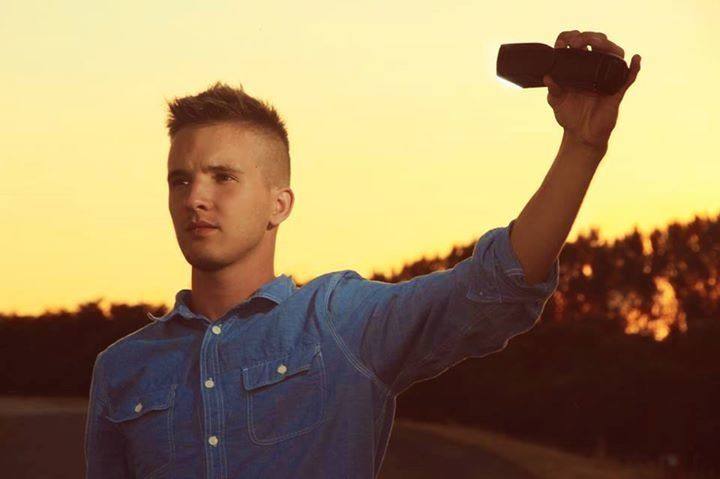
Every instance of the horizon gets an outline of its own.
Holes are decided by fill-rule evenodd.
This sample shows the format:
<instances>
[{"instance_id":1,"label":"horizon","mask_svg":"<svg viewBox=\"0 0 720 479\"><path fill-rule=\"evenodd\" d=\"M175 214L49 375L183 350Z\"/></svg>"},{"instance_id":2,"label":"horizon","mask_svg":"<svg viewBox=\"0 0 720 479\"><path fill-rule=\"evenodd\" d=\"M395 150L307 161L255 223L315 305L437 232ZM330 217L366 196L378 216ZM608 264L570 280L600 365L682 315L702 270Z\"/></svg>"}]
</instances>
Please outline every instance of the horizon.
<instances>
[{"instance_id":1,"label":"horizon","mask_svg":"<svg viewBox=\"0 0 720 479\"><path fill-rule=\"evenodd\" d=\"M653 334L656 340L661 341L667 337L672 324L679 321L683 332L687 332L686 316L684 312L678 313L678 303L673 286L665 278L655 276L656 280L661 280L658 286L660 294L660 302L665 309L669 307L671 311L658 320L649 321L639 310L630 311L626 318L626 334ZM106 317L111 315L110 308L115 305L137 306L144 305L153 308L164 307L168 311L173 308L175 292L173 298L164 302L154 302L141 299L117 301L103 296L80 301L69 308L68 305L46 308L32 313L0 310L0 317L18 317L37 318L42 316L66 313L73 314L78 313L82 305L96 304ZM601 246L610 246L615 242L638 232L644 240L644 249L652 248L649 244L649 237L652 232L657 231L666 233L670 224L678 224L684 227L696 220L715 222L720 223L720 208L715 215L703 215L695 214L691 219L684 221L672 221L661 227L653 228L647 231L643 231L636 227L622 234L612 238L605 237L599 229L594 229L597 234L598 242ZM450 256L453 250L457 248L466 248L474 244L474 241L464 244L454 244L445 254L435 255L422 255L414 259L406 260L398 267L388 271L377 268L373 268L373 273L365 276L369 278L377 273L389 278L393 278L400 274L404 268L426 259L445 259ZM315 278L309 278L303 281L294 274L280 272L275 275L287 274L300 288ZM565 244L573 244L579 237L588 238L592 233L592 228L587 231L579 232L573 240L568 240ZM582 274L587 275L589 270L592 276L592 265L586 265L581 270Z\"/></svg>"}]
</instances>

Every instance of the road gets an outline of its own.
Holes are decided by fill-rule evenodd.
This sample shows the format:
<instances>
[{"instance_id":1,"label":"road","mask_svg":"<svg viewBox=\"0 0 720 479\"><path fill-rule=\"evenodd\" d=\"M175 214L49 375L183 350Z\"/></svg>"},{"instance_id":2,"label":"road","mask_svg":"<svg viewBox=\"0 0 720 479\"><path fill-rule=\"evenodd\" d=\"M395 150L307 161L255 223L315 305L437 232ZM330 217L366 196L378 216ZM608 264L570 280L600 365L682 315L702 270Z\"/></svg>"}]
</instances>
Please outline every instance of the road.
<instances>
[{"instance_id":1,"label":"road","mask_svg":"<svg viewBox=\"0 0 720 479\"><path fill-rule=\"evenodd\" d=\"M392 434L379 479L538 479L536 476L503 459L493 455L476 446L466 445L449 441L430 432L416 429L397 421L393 428Z\"/></svg>"}]
</instances>

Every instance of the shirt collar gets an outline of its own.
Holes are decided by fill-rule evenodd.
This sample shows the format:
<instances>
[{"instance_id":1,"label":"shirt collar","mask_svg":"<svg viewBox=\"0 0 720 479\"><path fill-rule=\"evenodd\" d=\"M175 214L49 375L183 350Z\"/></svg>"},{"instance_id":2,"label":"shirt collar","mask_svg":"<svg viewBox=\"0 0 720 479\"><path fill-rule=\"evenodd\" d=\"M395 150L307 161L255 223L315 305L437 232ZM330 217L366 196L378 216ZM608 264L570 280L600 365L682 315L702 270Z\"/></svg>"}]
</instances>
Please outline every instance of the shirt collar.
<instances>
[{"instance_id":1,"label":"shirt collar","mask_svg":"<svg viewBox=\"0 0 720 479\"><path fill-rule=\"evenodd\" d=\"M288 298L297 288L292 278L282 273L280 276L266 283L252 294L246 301L250 301L254 298L262 297L279 304ZM188 307L191 291L188 289L182 289L176 293L174 307L168 312L162 316L156 317L151 313L147 313L148 318L155 322L164 322L170 319L176 315L189 319L200 319L201 316L192 312Z\"/></svg>"}]
</instances>

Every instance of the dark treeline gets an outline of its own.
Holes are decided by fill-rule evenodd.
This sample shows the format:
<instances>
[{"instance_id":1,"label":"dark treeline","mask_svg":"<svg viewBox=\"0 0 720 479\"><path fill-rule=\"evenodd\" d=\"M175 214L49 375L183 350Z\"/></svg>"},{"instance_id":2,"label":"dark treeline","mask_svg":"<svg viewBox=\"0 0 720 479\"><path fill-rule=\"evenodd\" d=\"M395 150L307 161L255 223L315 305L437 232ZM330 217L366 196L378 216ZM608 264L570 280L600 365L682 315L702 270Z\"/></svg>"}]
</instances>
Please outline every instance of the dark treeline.
<instances>
[{"instance_id":1,"label":"dark treeline","mask_svg":"<svg viewBox=\"0 0 720 479\"><path fill-rule=\"evenodd\" d=\"M720 473L720 328L720 274L720 217L697 218L686 224L673 223L646 236L637 231L611 242L602 242L596 229L565 246L561 255L561 281L557 292L549 301L538 325L530 332L514 338L502 353L466 360L436 378L416 384L398 398L398 416L471 424L585 453L602 454L633 461L657 461L669 455L677 456L684 469ZM147 324L147 311L159 316L168 310L165 306L112 304L107 312L100 309L100 300L80 305L77 311L46 313L36 318L0 314L0 394L87 395L93 362L98 352L119 338ZM474 243L454 248L447 257L416 260L391 277L376 273L371 279L395 282L447 268L470 256Z\"/></svg>"}]
</instances>

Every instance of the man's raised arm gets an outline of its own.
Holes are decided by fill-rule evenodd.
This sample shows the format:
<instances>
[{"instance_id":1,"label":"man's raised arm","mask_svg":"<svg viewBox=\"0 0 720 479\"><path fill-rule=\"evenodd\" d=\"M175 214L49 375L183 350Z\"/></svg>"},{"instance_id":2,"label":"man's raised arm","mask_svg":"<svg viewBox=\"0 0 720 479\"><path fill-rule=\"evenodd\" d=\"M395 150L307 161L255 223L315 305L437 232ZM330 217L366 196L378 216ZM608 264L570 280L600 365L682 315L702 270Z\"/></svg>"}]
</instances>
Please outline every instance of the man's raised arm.
<instances>
[{"instance_id":1,"label":"man's raised arm","mask_svg":"<svg viewBox=\"0 0 720 479\"><path fill-rule=\"evenodd\" d=\"M614 95L602 95L559 87L548 74L543 80L549 89L548 102L553 109L556 120L565 129L558 155L540 187L530 200L514 223L510 235L512 248L523 268L526 280L530 285L546 278L568 236L591 180L600 162L607 151L609 138L617 120L620 103L626 91L635 80L640 69L640 55L633 55L626 84ZM561 33L556 40L555 48L567 47L585 49L590 45L594 51L603 51L624 57L624 50L606 38L605 34L597 32L580 32L576 30Z\"/></svg>"}]
</instances>

